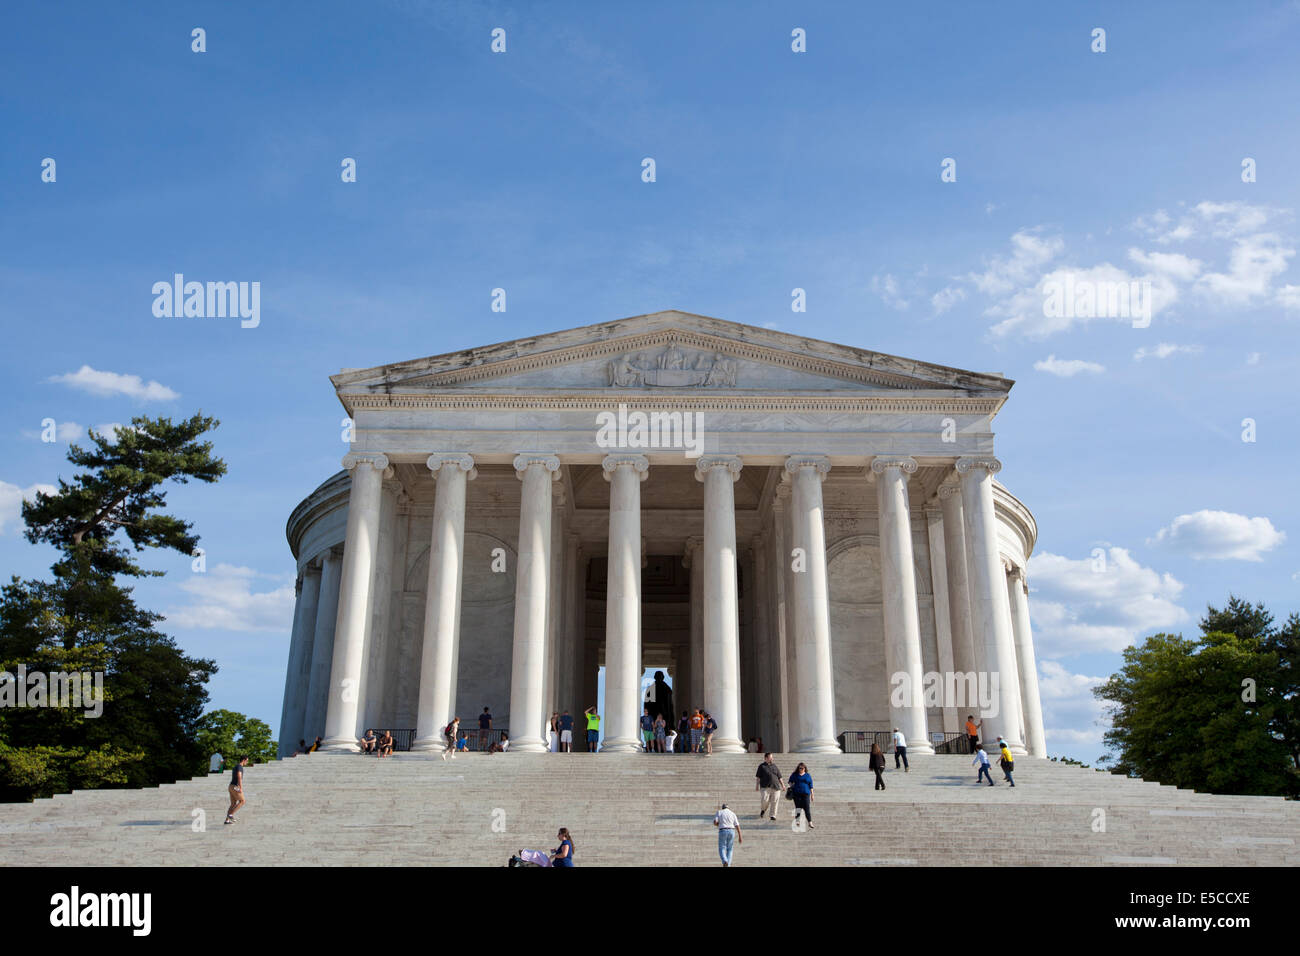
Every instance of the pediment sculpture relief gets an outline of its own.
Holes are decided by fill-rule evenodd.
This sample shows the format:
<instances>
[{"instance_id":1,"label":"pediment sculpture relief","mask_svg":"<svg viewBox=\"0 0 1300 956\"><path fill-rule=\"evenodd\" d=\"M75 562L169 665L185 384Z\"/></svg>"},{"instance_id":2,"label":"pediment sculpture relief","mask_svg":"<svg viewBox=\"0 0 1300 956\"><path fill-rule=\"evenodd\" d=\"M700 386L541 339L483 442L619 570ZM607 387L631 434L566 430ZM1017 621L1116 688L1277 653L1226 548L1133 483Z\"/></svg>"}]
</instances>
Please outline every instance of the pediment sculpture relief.
<instances>
[{"instance_id":1,"label":"pediment sculpture relief","mask_svg":"<svg viewBox=\"0 0 1300 956\"><path fill-rule=\"evenodd\" d=\"M720 353L694 352L688 355L673 343L657 356L634 353L624 355L610 362L608 368L609 386L629 388L654 387L735 387L737 367L735 361Z\"/></svg>"}]
</instances>

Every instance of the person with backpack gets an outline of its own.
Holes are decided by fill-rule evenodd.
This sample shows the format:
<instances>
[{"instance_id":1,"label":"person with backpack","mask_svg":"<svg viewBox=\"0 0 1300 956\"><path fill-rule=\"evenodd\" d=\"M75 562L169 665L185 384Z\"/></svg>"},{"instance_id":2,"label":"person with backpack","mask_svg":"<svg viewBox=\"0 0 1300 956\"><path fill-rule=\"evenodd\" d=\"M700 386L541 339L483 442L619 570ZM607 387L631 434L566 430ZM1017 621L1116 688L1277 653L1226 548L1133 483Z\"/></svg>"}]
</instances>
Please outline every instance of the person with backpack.
<instances>
[{"instance_id":1,"label":"person with backpack","mask_svg":"<svg viewBox=\"0 0 1300 956\"><path fill-rule=\"evenodd\" d=\"M684 710L677 726L677 738L680 743L679 753L685 753L689 752L690 729L690 717L687 711Z\"/></svg>"},{"instance_id":2,"label":"person with backpack","mask_svg":"<svg viewBox=\"0 0 1300 956\"><path fill-rule=\"evenodd\" d=\"M874 771L876 780L874 790L885 790L886 788L882 775L886 767L885 759L879 743L873 743L869 759L869 768Z\"/></svg>"},{"instance_id":3,"label":"person with backpack","mask_svg":"<svg viewBox=\"0 0 1300 956\"><path fill-rule=\"evenodd\" d=\"M972 766L979 766L979 774L977 777L977 785L986 777L990 787L994 786L990 771L990 761L988 756L984 749L977 742L976 747L976 752L972 762Z\"/></svg>"},{"instance_id":4,"label":"person with backpack","mask_svg":"<svg viewBox=\"0 0 1300 956\"><path fill-rule=\"evenodd\" d=\"M1015 785L1013 778L1014 760L1007 744L1003 738L999 737L998 739L1001 755L999 763L1004 774L1004 778L1014 789Z\"/></svg>"},{"instance_id":5,"label":"person with backpack","mask_svg":"<svg viewBox=\"0 0 1300 956\"><path fill-rule=\"evenodd\" d=\"M444 733L445 747L442 756L443 761L447 760L449 754L453 760L455 757L455 750L460 720L459 716L454 716L452 720L444 729Z\"/></svg>"},{"instance_id":6,"label":"person with backpack","mask_svg":"<svg viewBox=\"0 0 1300 956\"><path fill-rule=\"evenodd\" d=\"M708 755L712 755L712 743L713 737L718 727L717 723L710 713L706 712L703 715L704 719L702 751Z\"/></svg>"}]
</instances>

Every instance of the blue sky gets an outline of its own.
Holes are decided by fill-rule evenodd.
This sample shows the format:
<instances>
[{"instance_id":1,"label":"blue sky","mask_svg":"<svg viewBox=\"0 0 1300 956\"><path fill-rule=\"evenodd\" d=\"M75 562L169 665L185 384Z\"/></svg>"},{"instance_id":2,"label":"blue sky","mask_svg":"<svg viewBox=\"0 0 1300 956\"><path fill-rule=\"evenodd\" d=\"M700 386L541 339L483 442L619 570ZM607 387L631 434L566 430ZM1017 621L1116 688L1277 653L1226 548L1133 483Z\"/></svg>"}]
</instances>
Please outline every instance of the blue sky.
<instances>
[{"instance_id":1,"label":"blue sky","mask_svg":"<svg viewBox=\"0 0 1300 956\"><path fill-rule=\"evenodd\" d=\"M5 428L0 430L0 563L11 574L42 575L52 555L21 540L18 500L67 471L66 437L142 413L184 416L200 409L223 421L214 439L231 472L219 485L175 489L169 503L201 533L209 572L194 576L181 556L150 556L168 576L137 588L187 650L219 661L211 702L278 723L293 592L284 521L300 498L339 467L341 414L328 374L672 307L964 368L1001 372L1018 381L995 425L1003 481L1035 511L1041 533L1029 577L1050 751L1093 761L1103 752L1090 685L1115 670L1123 646L1156 630L1192 631L1205 605L1234 593L1265 602L1280 618L1299 607L1294 405L1300 270L1296 265L1300 6L1294 3L936 3L912 10L874 4L406 3L9 5L0 16L0 305ZM1144 280L1156 291L1150 327L1110 318L1050 323L1041 310L1044 281ZM261 282L261 321L155 318L150 287L179 271L194 279ZM38 440L43 418L70 424L56 444ZM490 290L507 289L508 312L490 312ZM357 183L340 182L343 157L357 160ZM192 28L206 29L207 53L191 52ZM807 30L807 53L791 52L793 28ZM790 311L794 287L807 290L807 312ZM655 158L657 182L641 182L642 158ZM489 51L494 27L506 30L506 53ZM940 182L940 163L956 159L956 182ZM1106 52L1091 52L1095 27L1106 29ZM41 182L44 158L56 160L56 182ZM1256 160L1256 182L1241 181L1245 157ZM1090 570L1099 547L1107 570Z\"/></svg>"}]
</instances>

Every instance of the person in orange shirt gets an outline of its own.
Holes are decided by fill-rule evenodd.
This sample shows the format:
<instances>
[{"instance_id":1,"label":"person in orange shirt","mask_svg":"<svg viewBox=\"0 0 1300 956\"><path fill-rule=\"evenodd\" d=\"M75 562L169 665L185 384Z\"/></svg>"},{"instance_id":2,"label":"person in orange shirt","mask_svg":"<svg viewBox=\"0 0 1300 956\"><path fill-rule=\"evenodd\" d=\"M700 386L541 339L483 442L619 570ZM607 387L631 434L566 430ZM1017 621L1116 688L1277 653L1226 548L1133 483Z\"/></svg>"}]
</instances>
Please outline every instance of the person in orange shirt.
<instances>
[{"instance_id":1,"label":"person in orange shirt","mask_svg":"<svg viewBox=\"0 0 1300 956\"><path fill-rule=\"evenodd\" d=\"M965 725L965 730L969 740L970 748L969 752L973 754L978 750L978 732L980 727L982 727L982 720L977 723L972 715L968 715Z\"/></svg>"},{"instance_id":2,"label":"person in orange shirt","mask_svg":"<svg viewBox=\"0 0 1300 956\"><path fill-rule=\"evenodd\" d=\"M692 753L699 753L700 744L704 725L704 719L699 709L696 709L690 719L690 747Z\"/></svg>"}]
</instances>

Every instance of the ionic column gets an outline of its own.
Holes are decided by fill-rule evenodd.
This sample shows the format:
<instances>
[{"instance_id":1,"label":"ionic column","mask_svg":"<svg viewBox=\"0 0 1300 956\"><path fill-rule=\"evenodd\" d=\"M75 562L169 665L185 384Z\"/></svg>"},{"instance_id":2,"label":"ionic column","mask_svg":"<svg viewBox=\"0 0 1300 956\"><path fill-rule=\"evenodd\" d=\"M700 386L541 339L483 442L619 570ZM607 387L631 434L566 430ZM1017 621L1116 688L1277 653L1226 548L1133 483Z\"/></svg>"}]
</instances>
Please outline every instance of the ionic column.
<instances>
[{"instance_id":1,"label":"ionic column","mask_svg":"<svg viewBox=\"0 0 1300 956\"><path fill-rule=\"evenodd\" d=\"M934 615L938 666L941 675L953 675L956 669L953 662L951 622L944 541L942 512L938 505L927 503L924 512L926 524ZM942 703L942 730L949 732L958 732L960 724L957 716L955 701L946 694Z\"/></svg>"},{"instance_id":2,"label":"ionic column","mask_svg":"<svg viewBox=\"0 0 1300 956\"><path fill-rule=\"evenodd\" d=\"M684 688L685 693L674 700L675 704L689 712L704 705L704 666L703 617L704 601L703 580L704 562L700 552L703 542L702 536L691 536L686 540L683 560L683 565L689 569L689 591L690 597L688 666L689 682Z\"/></svg>"},{"instance_id":3,"label":"ionic column","mask_svg":"<svg viewBox=\"0 0 1300 956\"><path fill-rule=\"evenodd\" d=\"M960 483L954 478L939 485L938 494L941 504L945 562L948 583L949 615L954 671L964 675L977 675L986 669L979 660L973 638L968 570L969 556L966 541ZM960 700L955 702L958 709L966 712L958 716L964 728L965 715L972 714L979 700Z\"/></svg>"},{"instance_id":4,"label":"ionic column","mask_svg":"<svg viewBox=\"0 0 1300 956\"><path fill-rule=\"evenodd\" d=\"M710 454L696 461L696 479L704 483L703 593L704 705L718 723L718 731L713 743L714 751L722 753L742 753L740 704L739 629L737 590L734 485L742 467L740 457Z\"/></svg>"},{"instance_id":5,"label":"ionic column","mask_svg":"<svg viewBox=\"0 0 1300 956\"><path fill-rule=\"evenodd\" d=\"M793 573L795 621L794 633L798 720L798 751L802 753L839 753L834 726L835 715L824 522L821 485L831 466L827 458L820 456L791 456L784 466L792 484L791 507L792 538L790 547L804 549L805 570Z\"/></svg>"},{"instance_id":6,"label":"ionic column","mask_svg":"<svg viewBox=\"0 0 1300 956\"><path fill-rule=\"evenodd\" d=\"M352 472L348 516L326 722L325 738L321 749L338 752L359 752L356 730L360 705L362 669L369 629L381 514L382 481L393 474L386 456L375 453L350 453L343 458L343 467Z\"/></svg>"},{"instance_id":7,"label":"ionic column","mask_svg":"<svg viewBox=\"0 0 1300 956\"><path fill-rule=\"evenodd\" d=\"M602 462L603 475L610 484L607 611L606 622L605 731L601 747L602 752L634 752L642 749L639 737L641 656L641 585L642 551L640 506L640 483L648 477L649 462L645 456L633 454L607 455Z\"/></svg>"},{"instance_id":8,"label":"ionic column","mask_svg":"<svg viewBox=\"0 0 1300 956\"><path fill-rule=\"evenodd\" d=\"M891 723L904 734L910 751L925 754L934 753L928 737L923 688L924 679L907 482L907 477L918 469L915 460L909 457L877 457L872 462L872 471L876 476L879 523L879 540L882 574L882 601L885 637L886 667L889 674Z\"/></svg>"},{"instance_id":9,"label":"ionic column","mask_svg":"<svg viewBox=\"0 0 1300 956\"><path fill-rule=\"evenodd\" d=\"M791 752L790 741L794 739L796 719L793 704L796 699L791 694L790 646L792 639L790 624L791 615L789 590L790 568L790 550L788 546L788 504L791 494L790 484L783 481L776 486L772 508L773 520L773 548L772 589L776 663L775 670L780 752Z\"/></svg>"},{"instance_id":10,"label":"ionic column","mask_svg":"<svg viewBox=\"0 0 1300 956\"><path fill-rule=\"evenodd\" d=\"M768 585L769 571L766 547L767 536L761 532L754 535L751 540L754 576L751 585L754 613L753 634L756 694L754 706L757 715L756 734L763 738L765 747L772 749L776 742L775 719L777 712L772 691L773 685L774 656L769 607L770 590Z\"/></svg>"},{"instance_id":11,"label":"ionic column","mask_svg":"<svg viewBox=\"0 0 1300 956\"><path fill-rule=\"evenodd\" d=\"M440 752L446 749L442 731L453 715L452 678L459 638L464 557L464 535L467 483L478 475L470 454L434 454L425 462L437 484L433 514L417 708L416 739L411 746L413 751Z\"/></svg>"},{"instance_id":12,"label":"ionic column","mask_svg":"<svg viewBox=\"0 0 1300 956\"><path fill-rule=\"evenodd\" d=\"M542 732L547 716L543 713L550 571L552 482L558 479L560 464L557 456L541 454L520 454L513 460L517 476L523 482L519 531L513 642L510 716L511 752L546 752L546 744Z\"/></svg>"},{"instance_id":13,"label":"ionic column","mask_svg":"<svg viewBox=\"0 0 1300 956\"><path fill-rule=\"evenodd\" d=\"M1027 584L1024 569L1017 565L1013 565L1007 579L1017 663L1019 670L1022 711L1026 736L1026 748L1030 756L1041 757L1047 756L1034 649L1027 600Z\"/></svg>"},{"instance_id":14,"label":"ionic column","mask_svg":"<svg viewBox=\"0 0 1300 956\"><path fill-rule=\"evenodd\" d=\"M310 745L316 736L323 733L337 617L342 560L341 551L336 545L322 554L319 596L313 639L307 694L304 706L300 736Z\"/></svg>"},{"instance_id":15,"label":"ionic column","mask_svg":"<svg viewBox=\"0 0 1300 956\"><path fill-rule=\"evenodd\" d=\"M289 657L286 670L286 680L279 734L279 757L293 754L301 735L310 674L311 657L321 578L320 568L312 561L305 565L299 582Z\"/></svg>"},{"instance_id":16,"label":"ionic column","mask_svg":"<svg viewBox=\"0 0 1300 956\"><path fill-rule=\"evenodd\" d=\"M1004 572L997 545L996 518L993 499L993 475L1002 468L1000 461L991 457L964 457L957 460L969 561L971 619L977 659L982 661L995 712L983 715L983 738L992 743L999 734L1005 738L1013 754L1026 754L1020 735L1019 683Z\"/></svg>"}]
</instances>

